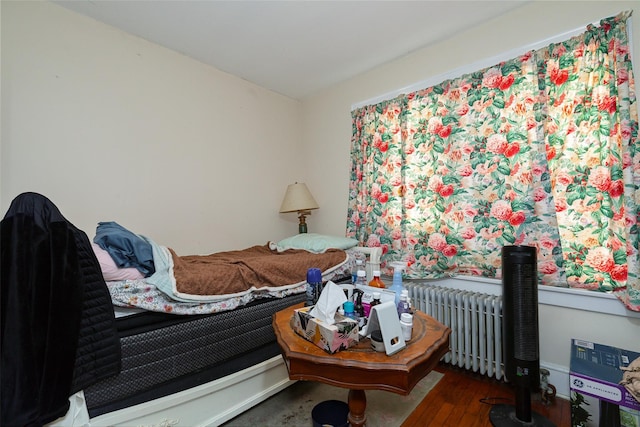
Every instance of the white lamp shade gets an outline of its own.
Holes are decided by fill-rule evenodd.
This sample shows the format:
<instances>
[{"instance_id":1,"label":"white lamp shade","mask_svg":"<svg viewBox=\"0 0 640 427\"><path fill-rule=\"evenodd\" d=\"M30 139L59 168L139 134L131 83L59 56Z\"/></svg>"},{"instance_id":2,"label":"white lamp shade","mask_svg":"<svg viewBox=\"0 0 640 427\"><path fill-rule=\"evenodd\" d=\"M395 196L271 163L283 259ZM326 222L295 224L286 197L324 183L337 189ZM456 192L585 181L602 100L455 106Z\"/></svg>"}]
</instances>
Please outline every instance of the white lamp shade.
<instances>
[{"instance_id":1,"label":"white lamp shade","mask_svg":"<svg viewBox=\"0 0 640 427\"><path fill-rule=\"evenodd\" d=\"M319 206L304 183L295 183L288 186L280 209L280 213L303 211L306 211L319 208Z\"/></svg>"}]
</instances>

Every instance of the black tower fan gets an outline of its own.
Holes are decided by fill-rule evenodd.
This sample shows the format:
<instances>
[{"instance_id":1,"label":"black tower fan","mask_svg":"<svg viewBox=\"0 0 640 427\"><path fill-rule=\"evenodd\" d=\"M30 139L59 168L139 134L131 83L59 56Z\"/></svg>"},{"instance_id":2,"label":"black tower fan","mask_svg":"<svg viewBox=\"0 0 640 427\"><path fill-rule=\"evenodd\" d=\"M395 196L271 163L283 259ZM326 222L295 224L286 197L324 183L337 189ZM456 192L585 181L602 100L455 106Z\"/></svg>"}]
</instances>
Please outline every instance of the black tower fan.
<instances>
[{"instance_id":1,"label":"black tower fan","mask_svg":"<svg viewBox=\"0 0 640 427\"><path fill-rule=\"evenodd\" d=\"M493 426L499 427L516 426L555 426L549 420L531 410L531 392L540 388L539 358L538 317L537 272L536 248L528 246L504 246L502 252L503 318L502 331L506 378L515 388L515 406L501 404L493 406L490 412L490 420Z\"/></svg>"}]
</instances>

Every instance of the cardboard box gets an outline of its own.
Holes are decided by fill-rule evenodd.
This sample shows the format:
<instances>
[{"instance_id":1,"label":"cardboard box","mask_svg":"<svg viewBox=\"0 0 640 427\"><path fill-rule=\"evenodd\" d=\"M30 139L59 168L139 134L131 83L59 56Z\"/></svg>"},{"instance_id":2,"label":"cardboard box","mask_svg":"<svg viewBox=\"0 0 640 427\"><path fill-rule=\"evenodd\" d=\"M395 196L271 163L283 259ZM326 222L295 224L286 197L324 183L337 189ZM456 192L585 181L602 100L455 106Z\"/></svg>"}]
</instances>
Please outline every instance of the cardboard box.
<instances>
[{"instance_id":1,"label":"cardboard box","mask_svg":"<svg viewBox=\"0 0 640 427\"><path fill-rule=\"evenodd\" d=\"M291 320L291 325L295 332L325 351L332 354L350 347L358 343L359 339L359 328L356 320L337 314L335 317L336 323L332 325L327 324L312 316L308 313L313 307L307 307L295 310Z\"/></svg>"},{"instance_id":2,"label":"cardboard box","mask_svg":"<svg viewBox=\"0 0 640 427\"><path fill-rule=\"evenodd\" d=\"M570 383L572 427L596 427L600 426L623 427L640 427L640 403L621 383L625 368L635 360L640 358L640 353L580 340L572 339L570 366Z\"/></svg>"}]
</instances>

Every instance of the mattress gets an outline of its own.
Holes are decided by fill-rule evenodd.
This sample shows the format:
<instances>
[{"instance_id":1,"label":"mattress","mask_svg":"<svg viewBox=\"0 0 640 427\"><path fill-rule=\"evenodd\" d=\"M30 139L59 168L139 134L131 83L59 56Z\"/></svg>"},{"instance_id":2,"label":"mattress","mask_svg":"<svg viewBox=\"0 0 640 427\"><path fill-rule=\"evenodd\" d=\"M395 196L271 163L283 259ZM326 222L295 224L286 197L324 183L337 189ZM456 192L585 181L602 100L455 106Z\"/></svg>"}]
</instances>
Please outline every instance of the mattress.
<instances>
[{"instance_id":1,"label":"mattress","mask_svg":"<svg viewBox=\"0 0 640 427\"><path fill-rule=\"evenodd\" d=\"M212 314L183 316L156 312L144 312L118 318L117 323L122 349L122 369L119 375L101 381L84 390L90 417L94 417L188 389L217 379L264 361L280 353L271 325L273 313L305 300L305 293L280 298L260 299L234 310Z\"/></svg>"}]
</instances>

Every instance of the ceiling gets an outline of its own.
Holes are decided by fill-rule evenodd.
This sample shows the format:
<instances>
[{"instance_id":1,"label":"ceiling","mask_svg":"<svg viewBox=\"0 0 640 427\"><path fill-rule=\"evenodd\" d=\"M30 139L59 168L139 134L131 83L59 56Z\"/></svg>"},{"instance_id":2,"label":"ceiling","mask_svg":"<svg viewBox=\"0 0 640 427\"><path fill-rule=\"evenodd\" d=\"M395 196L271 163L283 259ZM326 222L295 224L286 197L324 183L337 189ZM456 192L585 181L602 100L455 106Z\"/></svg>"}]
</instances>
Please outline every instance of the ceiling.
<instances>
[{"instance_id":1,"label":"ceiling","mask_svg":"<svg viewBox=\"0 0 640 427\"><path fill-rule=\"evenodd\" d=\"M476 1L315 1L293 0L286 1L156 0L59 0L54 2L64 7L181 53L263 87L295 99L301 99L385 63L404 56L415 50L437 42L520 6L530 0Z\"/></svg>"}]
</instances>

